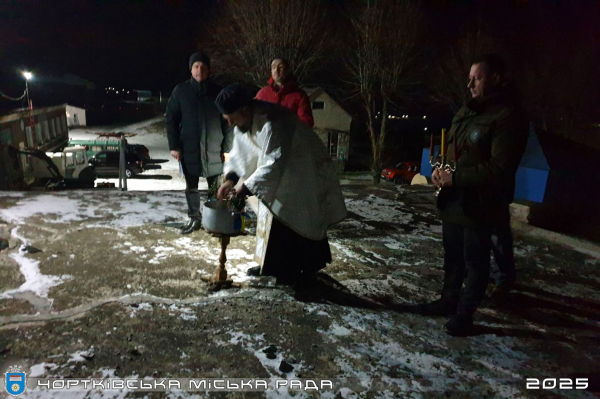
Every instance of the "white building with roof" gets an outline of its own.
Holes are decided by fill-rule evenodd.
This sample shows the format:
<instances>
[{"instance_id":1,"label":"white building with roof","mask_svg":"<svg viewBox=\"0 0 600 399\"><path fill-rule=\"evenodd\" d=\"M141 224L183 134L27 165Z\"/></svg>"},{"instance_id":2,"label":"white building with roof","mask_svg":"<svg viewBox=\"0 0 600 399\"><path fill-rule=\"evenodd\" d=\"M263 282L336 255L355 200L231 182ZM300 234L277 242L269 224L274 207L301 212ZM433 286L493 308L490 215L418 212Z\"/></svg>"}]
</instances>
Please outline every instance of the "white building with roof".
<instances>
[{"instance_id":1,"label":"white building with roof","mask_svg":"<svg viewBox=\"0 0 600 399\"><path fill-rule=\"evenodd\" d=\"M348 158L350 132L352 121L352 116L334 99L323 89L318 86L313 88L303 88L309 97L311 104L314 120L314 130L326 145L338 171L343 171Z\"/></svg>"}]
</instances>

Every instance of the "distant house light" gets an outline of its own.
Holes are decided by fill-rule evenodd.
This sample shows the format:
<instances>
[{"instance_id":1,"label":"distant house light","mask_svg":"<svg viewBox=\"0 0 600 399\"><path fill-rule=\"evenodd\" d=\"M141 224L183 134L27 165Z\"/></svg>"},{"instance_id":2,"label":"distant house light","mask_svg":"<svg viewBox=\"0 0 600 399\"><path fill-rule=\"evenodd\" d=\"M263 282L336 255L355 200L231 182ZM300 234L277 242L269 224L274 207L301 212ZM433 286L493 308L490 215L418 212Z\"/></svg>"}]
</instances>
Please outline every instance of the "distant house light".
<instances>
[{"instance_id":1,"label":"distant house light","mask_svg":"<svg viewBox=\"0 0 600 399\"><path fill-rule=\"evenodd\" d=\"M426 131L429 129L426 127L423 129Z\"/></svg>"},{"instance_id":2,"label":"distant house light","mask_svg":"<svg viewBox=\"0 0 600 399\"><path fill-rule=\"evenodd\" d=\"M422 117L424 118L422 119L426 119L426 115Z\"/></svg>"}]
</instances>

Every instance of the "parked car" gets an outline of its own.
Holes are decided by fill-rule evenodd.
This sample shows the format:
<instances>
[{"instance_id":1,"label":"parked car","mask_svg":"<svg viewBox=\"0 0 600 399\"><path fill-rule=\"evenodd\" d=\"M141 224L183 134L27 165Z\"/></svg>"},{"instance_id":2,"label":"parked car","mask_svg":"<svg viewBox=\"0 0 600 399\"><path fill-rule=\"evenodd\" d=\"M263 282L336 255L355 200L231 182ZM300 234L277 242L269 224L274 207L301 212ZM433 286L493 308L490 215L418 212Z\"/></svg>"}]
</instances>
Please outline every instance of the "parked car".
<instances>
[{"instance_id":1,"label":"parked car","mask_svg":"<svg viewBox=\"0 0 600 399\"><path fill-rule=\"evenodd\" d=\"M131 152L135 153L141 157L143 159L148 159L150 158L149 153L149 151L147 147L141 144L127 144L127 152Z\"/></svg>"},{"instance_id":2,"label":"parked car","mask_svg":"<svg viewBox=\"0 0 600 399\"><path fill-rule=\"evenodd\" d=\"M119 142L115 140L108 140L100 138L95 140L69 140L68 146L82 146L86 148L88 157L92 157L101 151L119 151ZM134 153L138 155L143 159L150 158L148 149L146 146L139 144L127 144L126 149L127 153Z\"/></svg>"},{"instance_id":3,"label":"parked car","mask_svg":"<svg viewBox=\"0 0 600 399\"><path fill-rule=\"evenodd\" d=\"M96 173L98 177L119 177L119 157L120 153L116 151L102 151L97 153L94 157L90 158L89 163L96 167ZM126 176L129 178L144 171L142 158L135 153L127 152L126 154Z\"/></svg>"},{"instance_id":4,"label":"parked car","mask_svg":"<svg viewBox=\"0 0 600 399\"><path fill-rule=\"evenodd\" d=\"M384 180L391 181L397 184L406 183L410 183L415 175L420 172L420 162L401 162L393 167L382 169L381 176Z\"/></svg>"}]
</instances>

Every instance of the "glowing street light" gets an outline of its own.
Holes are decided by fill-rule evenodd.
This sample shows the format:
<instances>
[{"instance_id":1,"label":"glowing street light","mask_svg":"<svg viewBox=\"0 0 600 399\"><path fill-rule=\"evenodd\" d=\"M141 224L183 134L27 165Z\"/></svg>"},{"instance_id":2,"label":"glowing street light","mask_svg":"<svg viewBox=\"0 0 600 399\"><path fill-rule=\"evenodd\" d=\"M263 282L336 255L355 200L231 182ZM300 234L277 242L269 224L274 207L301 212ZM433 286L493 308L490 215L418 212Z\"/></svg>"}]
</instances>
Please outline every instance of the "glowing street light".
<instances>
[{"instance_id":1,"label":"glowing street light","mask_svg":"<svg viewBox=\"0 0 600 399\"><path fill-rule=\"evenodd\" d=\"M23 71L23 76L25 77L26 81L26 88L27 100L28 108L32 107L30 101L29 96L28 81L33 78L33 77L32 73L27 71Z\"/></svg>"}]
</instances>

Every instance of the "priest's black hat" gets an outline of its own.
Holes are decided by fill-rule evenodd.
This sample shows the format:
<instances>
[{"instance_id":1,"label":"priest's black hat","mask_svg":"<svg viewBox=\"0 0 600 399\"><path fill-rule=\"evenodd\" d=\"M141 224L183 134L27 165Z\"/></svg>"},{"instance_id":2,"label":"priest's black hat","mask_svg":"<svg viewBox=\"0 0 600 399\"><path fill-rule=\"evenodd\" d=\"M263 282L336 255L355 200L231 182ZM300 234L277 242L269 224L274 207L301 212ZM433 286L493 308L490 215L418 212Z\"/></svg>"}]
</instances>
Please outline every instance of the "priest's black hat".
<instances>
[{"instance_id":1,"label":"priest's black hat","mask_svg":"<svg viewBox=\"0 0 600 399\"><path fill-rule=\"evenodd\" d=\"M243 107L251 103L252 99L243 87L238 83L234 83L227 86L220 92L215 101L216 106L222 114L231 114Z\"/></svg>"}]
</instances>

